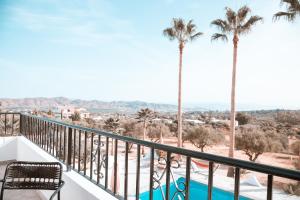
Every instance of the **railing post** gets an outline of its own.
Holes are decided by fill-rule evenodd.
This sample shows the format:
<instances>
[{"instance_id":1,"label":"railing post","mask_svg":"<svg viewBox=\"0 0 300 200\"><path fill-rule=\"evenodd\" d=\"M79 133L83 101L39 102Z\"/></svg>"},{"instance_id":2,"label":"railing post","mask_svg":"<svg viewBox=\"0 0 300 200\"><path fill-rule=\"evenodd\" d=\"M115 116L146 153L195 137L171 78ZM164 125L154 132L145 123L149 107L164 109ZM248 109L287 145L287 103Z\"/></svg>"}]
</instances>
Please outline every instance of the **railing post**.
<instances>
[{"instance_id":1,"label":"railing post","mask_svg":"<svg viewBox=\"0 0 300 200\"><path fill-rule=\"evenodd\" d=\"M70 126L68 129L68 142L67 149L68 147L67 162L67 171L71 171L71 165L72 149L72 129Z\"/></svg>"},{"instance_id":2,"label":"railing post","mask_svg":"<svg viewBox=\"0 0 300 200\"><path fill-rule=\"evenodd\" d=\"M19 128L19 134L24 134L23 131L23 118L21 113L19 119L20 119Z\"/></svg>"}]
</instances>

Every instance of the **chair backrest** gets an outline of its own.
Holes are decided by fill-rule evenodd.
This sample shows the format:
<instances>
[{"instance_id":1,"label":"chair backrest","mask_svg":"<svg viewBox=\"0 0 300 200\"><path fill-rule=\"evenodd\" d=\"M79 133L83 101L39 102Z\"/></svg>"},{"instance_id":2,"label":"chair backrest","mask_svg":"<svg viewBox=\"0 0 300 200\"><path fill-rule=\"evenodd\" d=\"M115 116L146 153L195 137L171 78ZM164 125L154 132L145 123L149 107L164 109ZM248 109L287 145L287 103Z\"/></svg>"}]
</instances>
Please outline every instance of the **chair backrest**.
<instances>
[{"instance_id":1,"label":"chair backrest","mask_svg":"<svg viewBox=\"0 0 300 200\"><path fill-rule=\"evenodd\" d=\"M62 169L62 165L58 162L32 162L16 161L18 162L13 162L7 165L4 177L4 181L3 185L4 189L34 189L51 190L55 190L59 187L61 183Z\"/></svg>"}]
</instances>

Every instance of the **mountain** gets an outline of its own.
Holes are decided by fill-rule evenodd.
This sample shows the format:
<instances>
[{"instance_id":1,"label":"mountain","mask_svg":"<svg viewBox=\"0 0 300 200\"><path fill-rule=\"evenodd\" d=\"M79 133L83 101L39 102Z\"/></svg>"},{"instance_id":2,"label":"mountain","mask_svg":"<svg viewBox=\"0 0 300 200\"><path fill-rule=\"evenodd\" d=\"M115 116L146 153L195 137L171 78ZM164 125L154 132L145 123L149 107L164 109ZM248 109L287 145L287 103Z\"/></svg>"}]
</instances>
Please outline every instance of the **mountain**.
<instances>
[{"instance_id":1,"label":"mountain","mask_svg":"<svg viewBox=\"0 0 300 200\"><path fill-rule=\"evenodd\" d=\"M11 110L16 110L20 111L25 110L31 110L35 109L40 110L56 110L60 107L64 106L68 106L80 108L85 108L91 112L121 112L130 113L135 112L143 108L147 107L156 111L165 112L174 112L177 110L177 106L169 104L150 103L139 101L113 101L109 102L94 100L68 99L70 98L61 97L47 98L39 97L37 98L30 98L14 99L2 98L0 99L1 105L0 109Z\"/></svg>"}]
</instances>

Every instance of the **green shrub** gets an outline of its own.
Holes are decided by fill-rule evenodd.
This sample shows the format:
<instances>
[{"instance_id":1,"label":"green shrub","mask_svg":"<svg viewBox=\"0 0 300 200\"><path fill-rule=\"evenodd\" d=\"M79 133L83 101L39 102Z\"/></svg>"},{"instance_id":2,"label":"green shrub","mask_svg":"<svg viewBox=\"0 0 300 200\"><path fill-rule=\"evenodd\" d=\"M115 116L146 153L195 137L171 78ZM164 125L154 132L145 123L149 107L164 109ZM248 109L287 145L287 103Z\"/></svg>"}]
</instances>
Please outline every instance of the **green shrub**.
<instances>
[{"instance_id":1,"label":"green shrub","mask_svg":"<svg viewBox=\"0 0 300 200\"><path fill-rule=\"evenodd\" d=\"M251 119L252 118L248 115L244 113L238 112L236 115L236 120L237 120L239 125L244 125L249 123Z\"/></svg>"},{"instance_id":2,"label":"green shrub","mask_svg":"<svg viewBox=\"0 0 300 200\"><path fill-rule=\"evenodd\" d=\"M212 130L201 127L197 127L195 128L191 128L187 130L185 135L184 136L184 140L186 141L190 141L193 145L201 150L201 152L203 152L205 147L208 146L210 146L222 142L220 141L224 141L224 135L221 134L216 132L212 132Z\"/></svg>"},{"instance_id":3,"label":"green shrub","mask_svg":"<svg viewBox=\"0 0 300 200\"><path fill-rule=\"evenodd\" d=\"M238 150L240 150L244 151L247 156L248 156L249 160L255 162L259 155L263 154L267 149L268 146L267 139L264 135L264 133L260 131L252 129L249 129L237 134L235 138L235 145Z\"/></svg>"},{"instance_id":4,"label":"green shrub","mask_svg":"<svg viewBox=\"0 0 300 200\"><path fill-rule=\"evenodd\" d=\"M298 141L294 142L291 146L291 150L294 154L299 155L300 155L300 141Z\"/></svg>"}]
</instances>

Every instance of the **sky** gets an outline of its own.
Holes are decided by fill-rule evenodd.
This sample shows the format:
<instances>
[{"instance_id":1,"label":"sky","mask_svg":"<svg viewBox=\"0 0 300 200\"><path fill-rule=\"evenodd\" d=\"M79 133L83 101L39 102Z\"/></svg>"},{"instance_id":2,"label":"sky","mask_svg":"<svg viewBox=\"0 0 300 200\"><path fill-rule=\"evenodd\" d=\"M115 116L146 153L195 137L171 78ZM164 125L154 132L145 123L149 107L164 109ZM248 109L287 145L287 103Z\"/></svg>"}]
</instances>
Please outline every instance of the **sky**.
<instances>
[{"instance_id":1,"label":"sky","mask_svg":"<svg viewBox=\"0 0 300 200\"><path fill-rule=\"evenodd\" d=\"M172 18L194 19L197 29L205 34L197 40L185 46L183 60L183 105L225 104L229 110L232 62L232 42L211 42L210 38L217 30L209 24L216 18L224 18L226 5L235 10L246 4L252 9L252 14L262 16L265 21L256 25L250 34L240 37L238 53L237 80L237 96L238 110L245 107L267 109L273 108L300 109L300 61L299 57L300 39L300 18L293 23L289 23L284 20L273 22L272 14L285 9L277 0L166 0L131 0L125 1L105 0L0 0L0 98L49 97L61 96L81 99L111 101L123 100L128 101L136 100L152 102L177 104L178 68L178 43L164 37L161 31L171 25Z\"/></svg>"}]
</instances>

